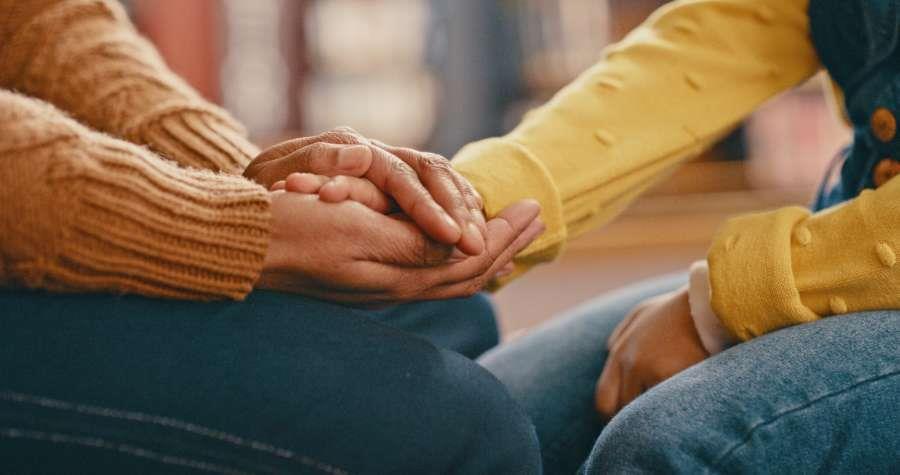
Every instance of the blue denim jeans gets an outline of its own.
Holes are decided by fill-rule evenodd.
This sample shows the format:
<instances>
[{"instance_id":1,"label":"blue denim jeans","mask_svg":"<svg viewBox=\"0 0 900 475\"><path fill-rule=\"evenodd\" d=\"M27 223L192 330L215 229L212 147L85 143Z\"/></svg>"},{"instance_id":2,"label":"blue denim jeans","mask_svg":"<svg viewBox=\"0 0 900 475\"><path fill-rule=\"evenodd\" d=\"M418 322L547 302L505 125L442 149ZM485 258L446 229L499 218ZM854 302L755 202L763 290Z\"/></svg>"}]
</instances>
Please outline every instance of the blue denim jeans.
<instances>
[{"instance_id":1,"label":"blue denim jeans","mask_svg":"<svg viewBox=\"0 0 900 475\"><path fill-rule=\"evenodd\" d=\"M97 295L53 295L37 292L0 292L0 473L499 473L524 474L541 472L536 435L529 419L492 375L454 349L473 357L497 343L497 331L491 307L484 297L404 306L381 312L365 312L291 295L257 291L244 302L199 303Z\"/></svg>"},{"instance_id":2,"label":"blue denim jeans","mask_svg":"<svg viewBox=\"0 0 900 475\"><path fill-rule=\"evenodd\" d=\"M593 301L510 344L491 351L479 361L503 381L533 419L541 445L545 473L628 473L900 473L900 312L890 311L845 315L779 331L732 348L685 371L644 393L605 426L593 413L593 392L607 353L605 342L612 331L637 302L684 285L686 278L678 274L644 283Z\"/></svg>"}]
</instances>

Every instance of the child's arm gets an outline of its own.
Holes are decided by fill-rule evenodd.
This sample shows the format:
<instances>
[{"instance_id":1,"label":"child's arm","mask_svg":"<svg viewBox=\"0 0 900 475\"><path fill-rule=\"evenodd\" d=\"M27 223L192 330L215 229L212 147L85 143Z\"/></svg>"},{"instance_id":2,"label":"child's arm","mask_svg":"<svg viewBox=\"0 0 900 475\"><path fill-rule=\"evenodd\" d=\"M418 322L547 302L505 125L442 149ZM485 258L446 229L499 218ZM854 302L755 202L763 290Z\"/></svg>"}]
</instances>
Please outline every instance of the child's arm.
<instances>
[{"instance_id":1,"label":"child's arm","mask_svg":"<svg viewBox=\"0 0 900 475\"><path fill-rule=\"evenodd\" d=\"M893 179L876 190L865 190L859 197L835 208L812 214L805 208L794 207L732 219L718 233L708 255L709 260L712 308L724 325L742 341L788 326L812 321L825 316L880 309L900 308L900 266L896 265L900 242L900 180Z\"/></svg>"},{"instance_id":2,"label":"child's arm","mask_svg":"<svg viewBox=\"0 0 900 475\"><path fill-rule=\"evenodd\" d=\"M772 96L807 79L820 68L809 33L808 0L680 0L663 7L622 42L607 49L605 59L579 77L544 106L528 114L520 125L509 135L472 144L463 149L452 163L482 194L488 216L492 216L509 203L526 196L540 200L547 232L517 259L520 269L556 257L568 239L607 222L659 179L683 161L697 155Z\"/></svg>"},{"instance_id":3,"label":"child's arm","mask_svg":"<svg viewBox=\"0 0 900 475\"><path fill-rule=\"evenodd\" d=\"M718 234L709 253L709 278L704 264L692 268L690 288L641 303L613 334L608 343L610 354L602 375L597 384L596 405L602 415L610 417L645 389L740 340L747 340L787 326L809 322L827 316L872 310L900 308L900 267L897 262L897 250L900 244L900 179L893 179L876 190L865 191L857 198L837 207L811 215L807 209L794 207L740 217L729 221Z\"/></svg>"}]
</instances>

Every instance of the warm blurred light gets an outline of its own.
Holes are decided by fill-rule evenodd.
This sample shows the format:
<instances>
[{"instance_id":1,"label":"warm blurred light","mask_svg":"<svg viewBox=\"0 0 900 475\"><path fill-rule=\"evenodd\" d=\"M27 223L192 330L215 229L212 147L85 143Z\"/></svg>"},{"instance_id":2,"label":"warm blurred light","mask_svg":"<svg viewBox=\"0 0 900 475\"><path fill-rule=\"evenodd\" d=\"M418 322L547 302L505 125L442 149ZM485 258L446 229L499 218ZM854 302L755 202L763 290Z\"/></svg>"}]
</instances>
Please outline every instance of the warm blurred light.
<instances>
[{"instance_id":1,"label":"warm blurred light","mask_svg":"<svg viewBox=\"0 0 900 475\"><path fill-rule=\"evenodd\" d=\"M392 143L420 146L426 142L434 126L436 101L435 83L425 63L424 51L429 10L426 0L316 0L310 4L306 28L310 50L312 76L308 79L302 100L304 126L310 133L348 124L364 134Z\"/></svg>"},{"instance_id":2,"label":"warm blurred light","mask_svg":"<svg viewBox=\"0 0 900 475\"><path fill-rule=\"evenodd\" d=\"M288 93L289 71L281 52L279 22L284 0L249 1L245 0L224 0L227 31L227 54L222 69L222 85L225 105L242 120L252 134L269 136L284 128L290 105L284 100Z\"/></svg>"},{"instance_id":3,"label":"warm blurred light","mask_svg":"<svg viewBox=\"0 0 900 475\"><path fill-rule=\"evenodd\" d=\"M208 99L217 102L221 100L219 77L220 45L219 40L221 36L220 0L134 0L128 3L140 30L150 38L157 47L169 66Z\"/></svg>"},{"instance_id":4,"label":"warm blurred light","mask_svg":"<svg viewBox=\"0 0 900 475\"><path fill-rule=\"evenodd\" d=\"M312 3L307 19L307 29L312 58L320 72L334 74L364 74L391 68L413 67L421 63L424 53L428 7L422 0L319 0Z\"/></svg>"},{"instance_id":5,"label":"warm blurred light","mask_svg":"<svg viewBox=\"0 0 900 475\"><path fill-rule=\"evenodd\" d=\"M852 140L852 131L842 120L839 114L830 107L825 96L827 76L822 74L801 88L791 92L764 106L756 112L748 123L748 137L750 156L748 171L751 184L757 188L774 189L812 187L821 181L832 158Z\"/></svg>"},{"instance_id":6,"label":"warm blurred light","mask_svg":"<svg viewBox=\"0 0 900 475\"><path fill-rule=\"evenodd\" d=\"M611 23L609 7L607 0L523 0L518 3L520 23L520 34L524 59L523 64L525 79L532 87L557 89L599 60L603 48L609 43Z\"/></svg>"}]
</instances>

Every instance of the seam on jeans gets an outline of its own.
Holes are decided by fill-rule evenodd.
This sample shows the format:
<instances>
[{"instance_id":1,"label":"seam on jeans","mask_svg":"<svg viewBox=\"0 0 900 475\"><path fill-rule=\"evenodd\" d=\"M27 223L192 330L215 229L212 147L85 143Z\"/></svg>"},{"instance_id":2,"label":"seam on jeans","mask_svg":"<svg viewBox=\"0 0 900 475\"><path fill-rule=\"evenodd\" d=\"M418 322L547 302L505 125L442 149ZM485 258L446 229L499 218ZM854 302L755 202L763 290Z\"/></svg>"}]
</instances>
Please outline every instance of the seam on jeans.
<instances>
[{"instance_id":1,"label":"seam on jeans","mask_svg":"<svg viewBox=\"0 0 900 475\"><path fill-rule=\"evenodd\" d=\"M241 470L257 473L280 474L279 469L241 458L236 458L230 454L202 448L189 447L185 444L176 444L166 438L163 442L140 433L118 431L114 432L99 430L96 424L89 428L79 425L71 426L61 425L57 419L48 419L44 417L37 417L33 414L11 413L0 408L0 427L20 423L24 424L19 430L24 430L63 433L80 437L114 440L124 444L140 446L158 446L161 442L171 445L173 450L179 450L185 453L191 452L193 458L198 459L202 458L211 463L226 465L241 466Z\"/></svg>"},{"instance_id":2,"label":"seam on jeans","mask_svg":"<svg viewBox=\"0 0 900 475\"><path fill-rule=\"evenodd\" d=\"M116 443L102 438L70 435L56 432L44 432L11 427L0 427L0 437L11 439L23 439L96 448L114 451L135 457L147 459L168 465L186 467L203 471L231 475L249 475L251 473L224 466L182 457L169 455L128 444Z\"/></svg>"},{"instance_id":3,"label":"seam on jeans","mask_svg":"<svg viewBox=\"0 0 900 475\"><path fill-rule=\"evenodd\" d=\"M134 411L121 410L97 406L80 404L39 396L9 391L0 391L0 400L29 404L87 415L91 415L147 424L178 430L231 444L240 447L247 448L297 462L307 467L311 467L326 473L337 475L345 475L349 472L342 469L307 456L297 454L290 450L276 447L265 443L169 417L158 416Z\"/></svg>"},{"instance_id":4,"label":"seam on jeans","mask_svg":"<svg viewBox=\"0 0 900 475\"><path fill-rule=\"evenodd\" d=\"M900 375L900 369L862 380L836 391L827 393L810 400L803 404L780 412L767 419L752 426L747 432L741 442L728 449L713 462L712 467L718 470L721 469L720 465L736 451L749 443L756 431L775 422L779 419L790 414L804 410L822 401L854 390L866 385L885 379Z\"/></svg>"}]
</instances>

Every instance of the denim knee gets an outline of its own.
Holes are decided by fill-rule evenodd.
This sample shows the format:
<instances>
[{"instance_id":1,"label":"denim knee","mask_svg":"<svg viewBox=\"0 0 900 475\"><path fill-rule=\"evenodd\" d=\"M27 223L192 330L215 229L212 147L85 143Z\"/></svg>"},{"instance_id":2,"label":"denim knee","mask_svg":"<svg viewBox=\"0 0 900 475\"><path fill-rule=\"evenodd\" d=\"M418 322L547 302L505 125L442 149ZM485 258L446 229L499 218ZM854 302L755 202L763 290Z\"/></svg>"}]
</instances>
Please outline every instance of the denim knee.
<instances>
[{"instance_id":1,"label":"denim knee","mask_svg":"<svg viewBox=\"0 0 900 475\"><path fill-rule=\"evenodd\" d=\"M0 331L0 390L26 395L32 401L62 401L65 407L97 407L88 423L60 427L59 416L21 419L29 414L21 405L5 410L0 403L0 421L6 414L17 419L19 433L0 433L0 467L30 466L38 462L52 465L46 472L60 472L76 463L88 470L107 462L123 469L96 473L152 473L167 471L155 461L112 450L123 437L142 448L151 443L153 453L176 457L240 468L260 466L303 468L310 461L352 473L539 473L540 463L536 437L530 421L509 396L504 386L474 361L355 310L297 296L259 292L242 302L201 303L155 300L136 297L46 295L39 292L0 296L0 307L20 310L4 314L4 331ZM109 441L103 461L85 455L96 447L54 445L45 437L28 442L33 450L21 451L3 437L42 434L69 434L74 428L91 432L78 435ZM485 310L486 300L451 303ZM60 411L55 404L43 412ZM75 409L73 419L85 416Z\"/></svg>"},{"instance_id":2,"label":"denim knee","mask_svg":"<svg viewBox=\"0 0 900 475\"><path fill-rule=\"evenodd\" d=\"M698 421L686 420L678 410L671 410L675 401L639 399L628 406L609 423L598 438L583 468L585 474L622 473L705 473L708 468L707 462L711 460L712 444L715 439L705 432L708 428Z\"/></svg>"},{"instance_id":3,"label":"denim knee","mask_svg":"<svg viewBox=\"0 0 900 475\"><path fill-rule=\"evenodd\" d=\"M463 441L450 467L441 467L447 472L467 474L536 474L541 472L540 450L535 429L529 418L500 382L486 370L472 361L453 353L442 351L448 364L439 372L432 374L427 387L420 388L428 397L444 402L431 408L442 412L432 415L442 420L438 423L451 433L458 433L457 440ZM432 440L438 450L447 450L450 446L446 441Z\"/></svg>"},{"instance_id":4,"label":"denim knee","mask_svg":"<svg viewBox=\"0 0 900 475\"><path fill-rule=\"evenodd\" d=\"M892 342L900 335L900 311L845 315L778 331L746 342L690 368L655 387L623 409L601 433L585 466L586 473L896 473L900 456L900 437L895 430L900 424L896 395L900 389L900 359Z\"/></svg>"}]
</instances>

